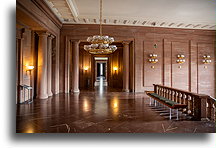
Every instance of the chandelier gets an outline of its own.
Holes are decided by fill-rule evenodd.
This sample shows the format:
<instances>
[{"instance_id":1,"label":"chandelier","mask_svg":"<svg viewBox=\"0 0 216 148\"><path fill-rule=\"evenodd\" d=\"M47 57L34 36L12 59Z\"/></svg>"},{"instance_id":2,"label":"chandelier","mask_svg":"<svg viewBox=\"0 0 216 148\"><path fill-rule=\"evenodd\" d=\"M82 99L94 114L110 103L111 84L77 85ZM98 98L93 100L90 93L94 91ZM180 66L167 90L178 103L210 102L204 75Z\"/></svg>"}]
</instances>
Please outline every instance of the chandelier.
<instances>
[{"instance_id":1,"label":"chandelier","mask_svg":"<svg viewBox=\"0 0 216 148\"><path fill-rule=\"evenodd\" d=\"M100 0L100 35L95 35L87 38L87 41L91 44L89 45L84 45L84 49L91 54L109 54L113 53L117 49L116 45L108 45L115 41L113 37L105 36L102 35L102 0Z\"/></svg>"}]
</instances>

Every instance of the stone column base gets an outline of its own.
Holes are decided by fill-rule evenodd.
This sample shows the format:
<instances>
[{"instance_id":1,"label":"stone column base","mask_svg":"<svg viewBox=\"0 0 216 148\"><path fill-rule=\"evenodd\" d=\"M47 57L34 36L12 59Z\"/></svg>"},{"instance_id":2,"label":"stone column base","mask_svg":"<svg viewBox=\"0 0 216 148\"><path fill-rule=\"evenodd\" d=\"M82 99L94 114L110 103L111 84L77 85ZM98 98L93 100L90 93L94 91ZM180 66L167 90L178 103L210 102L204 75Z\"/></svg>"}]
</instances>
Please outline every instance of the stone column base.
<instances>
[{"instance_id":1,"label":"stone column base","mask_svg":"<svg viewBox=\"0 0 216 148\"><path fill-rule=\"evenodd\" d=\"M79 88L78 90L71 90L72 93L80 93L80 92Z\"/></svg>"},{"instance_id":2,"label":"stone column base","mask_svg":"<svg viewBox=\"0 0 216 148\"><path fill-rule=\"evenodd\" d=\"M48 97L48 95L44 94L42 95L40 95L35 98L42 99L47 99Z\"/></svg>"},{"instance_id":3,"label":"stone column base","mask_svg":"<svg viewBox=\"0 0 216 148\"><path fill-rule=\"evenodd\" d=\"M129 89L122 89L123 92L130 92Z\"/></svg>"},{"instance_id":4,"label":"stone column base","mask_svg":"<svg viewBox=\"0 0 216 148\"><path fill-rule=\"evenodd\" d=\"M47 94L49 95L47 96L52 96L54 94L51 92Z\"/></svg>"}]
</instances>

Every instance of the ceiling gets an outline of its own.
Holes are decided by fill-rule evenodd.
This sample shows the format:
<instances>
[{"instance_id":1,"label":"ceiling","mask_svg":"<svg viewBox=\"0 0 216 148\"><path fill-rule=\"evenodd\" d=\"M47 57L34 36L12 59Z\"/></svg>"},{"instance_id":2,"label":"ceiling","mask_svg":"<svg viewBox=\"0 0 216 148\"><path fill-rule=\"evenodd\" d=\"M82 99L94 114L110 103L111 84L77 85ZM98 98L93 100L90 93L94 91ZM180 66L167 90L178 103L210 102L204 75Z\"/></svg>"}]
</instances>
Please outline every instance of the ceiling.
<instances>
[{"instance_id":1,"label":"ceiling","mask_svg":"<svg viewBox=\"0 0 216 148\"><path fill-rule=\"evenodd\" d=\"M216 0L103 0L103 24L116 25L122 25L145 26L152 26L152 24L156 23L156 27L183 28L194 29L199 29L216 30ZM67 24L99 24L99 0L44 0L56 15L60 19L62 23Z\"/></svg>"}]
</instances>

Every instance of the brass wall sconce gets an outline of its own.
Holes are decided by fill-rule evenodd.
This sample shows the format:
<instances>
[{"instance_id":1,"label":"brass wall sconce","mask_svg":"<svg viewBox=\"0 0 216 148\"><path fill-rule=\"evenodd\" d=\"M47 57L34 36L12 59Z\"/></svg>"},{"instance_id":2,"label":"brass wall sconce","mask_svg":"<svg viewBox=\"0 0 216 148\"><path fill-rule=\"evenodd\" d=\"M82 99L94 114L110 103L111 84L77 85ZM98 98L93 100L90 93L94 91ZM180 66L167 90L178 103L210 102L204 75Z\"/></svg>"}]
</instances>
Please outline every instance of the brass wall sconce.
<instances>
[{"instance_id":1,"label":"brass wall sconce","mask_svg":"<svg viewBox=\"0 0 216 148\"><path fill-rule=\"evenodd\" d=\"M209 55L204 55L203 58L202 62L204 63L202 64L210 64L212 62L210 58L212 57ZM207 68L207 66L204 66L204 68Z\"/></svg>"},{"instance_id":2,"label":"brass wall sconce","mask_svg":"<svg viewBox=\"0 0 216 148\"><path fill-rule=\"evenodd\" d=\"M118 69L119 68L115 66L114 68L113 66L113 70L116 72Z\"/></svg>"},{"instance_id":3,"label":"brass wall sconce","mask_svg":"<svg viewBox=\"0 0 216 148\"><path fill-rule=\"evenodd\" d=\"M26 73L29 72L31 76L31 72L34 68L34 66L26 66Z\"/></svg>"},{"instance_id":4,"label":"brass wall sconce","mask_svg":"<svg viewBox=\"0 0 216 148\"><path fill-rule=\"evenodd\" d=\"M176 62L179 64L181 64L185 63L186 59L185 61L185 56L183 54L179 54L178 53ZM181 66L178 67L181 68Z\"/></svg>"},{"instance_id":5,"label":"brass wall sconce","mask_svg":"<svg viewBox=\"0 0 216 148\"><path fill-rule=\"evenodd\" d=\"M86 71L90 68L87 66L85 66L84 69Z\"/></svg>"},{"instance_id":6,"label":"brass wall sconce","mask_svg":"<svg viewBox=\"0 0 216 148\"><path fill-rule=\"evenodd\" d=\"M115 75L117 75L118 67L116 66L114 66L113 69L114 72L112 73Z\"/></svg>"},{"instance_id":7,"label":"brass wall sconce","mask_svg":"<svg viewBox=\"0 0 216 148\"><path fill-rule=\"evenodd\" d=\"M150 57L148 61L151 63L157 63L158 62L157 55L158 54L151 54L149 55Z\"/></svg>"},{"instance_id":8,"label":"brass wall sconce","mask_svg":"<svg viewBox=\"0 0 216 148\"><path fill-rule=\"evenodd\" d=\"M212 62L210 58L211 58L210 55L204 55L203 58L205 59L202 60L204 64L210 64Z\"/></svg>"},{"instance_id":9,"label":"brass wall sconce","mask_svg":"<svg viewBox=\"0 0 216 148\"><path fill-rule=\"evenodd\" d=\"M147 60L151 63L154 64L158 62L157 55L158 54L150 54L149 57L151 57ZM154 66L151 66L151 68L154 68Z\"/></svg>"}]
</instances>

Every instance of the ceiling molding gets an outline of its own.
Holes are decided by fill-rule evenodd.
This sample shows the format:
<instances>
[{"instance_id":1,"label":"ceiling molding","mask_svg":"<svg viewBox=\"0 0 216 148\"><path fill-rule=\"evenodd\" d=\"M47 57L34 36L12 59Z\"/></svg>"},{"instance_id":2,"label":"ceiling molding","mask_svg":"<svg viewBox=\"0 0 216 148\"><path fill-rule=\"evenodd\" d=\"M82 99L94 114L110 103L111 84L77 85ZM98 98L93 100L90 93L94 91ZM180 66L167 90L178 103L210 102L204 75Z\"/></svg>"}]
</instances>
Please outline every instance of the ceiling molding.
<instances>
[{"instance_id":1,"label":"ceiling molding","mask_svg":"<svg viewBox=\"0 0 216 148\"><path fill-rule=\"evenodd\" d=\"M109 16L104 13L103 20L102 19L103 24L110 25L119 25L140 26L153 26L152 23L156 23L155 27L177 28L190 29L216 30L216 21L212 22L213 21L202 21L202 19L200 19L200 21L196 21L198 20L192 18L191 20L187 19L179 19L178 17L170 18L168 16L164 16L160 15L160 17L151 17L149 16L141 17L141 15L138 15L135 17L130 14L129 15L114 16ZM94 9L90 9L91 13L84 13L86 6L81 5L88 2L81 0L44 0L46 3L56 15L63 24L99 24L99 14L98 10ZM98 1L92 0L92 2L87 4L91 6L93 2L95 5ZM181 13L186 13L183 8L183 10L177 12ZM140 5L133 5L134 9ZM113 13L110 8L110 10L106 13ZM119 10L114 12L117 15L119 11ZM141 10L138 11L145 11L145 9ZM204 18L201 16L197 17L200 18ZM191 13L197 13L192 11ZM117 0L116 2L118 1L119 2L121 0ZM128 5L128 7L132 7L130 6ZM109 1L106 2L109 3Z\"/></svg>"},{"instance_id":2,"label":"ceiling molding","mask_svg":"<svg viewBox=\"0 0 216 148\"><path fill-rule=\"evenodd\" d=\"M74 0L66 0L67 3L70 9L72 14L73 14L73 17L78 17L79 13L78 9Z\"/></svg>"},{"instance_id":3,"label":"ceiling molding","mask_svg":"<svg viewBox=\"0 0 216 148\"><path fill-rule=\"evenodd\" d=\"M157 21L155 27L159 27L174 28L191 29L202 29L211 30L215 30L216 25L214 24L208 25L210 24L205 24L197 23L199 24L194 23L180 22L173 22ZM149 27L154 26L151 24L156 22L155 21L149 20L125 19L112 19L104 18L103 20L103 24L110 25L119 25L136 26L145 26ZM81 20L89 20L87 21L80 21L79 23L76 21L70 20L72 21L66 22L62 22L65 24L99 24L99 19L97 18L78 18Z\"/></svg>"}]
</instances>

